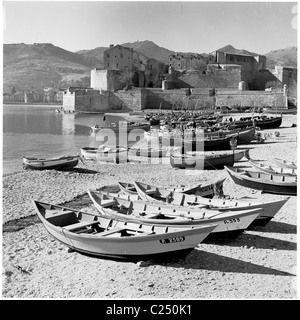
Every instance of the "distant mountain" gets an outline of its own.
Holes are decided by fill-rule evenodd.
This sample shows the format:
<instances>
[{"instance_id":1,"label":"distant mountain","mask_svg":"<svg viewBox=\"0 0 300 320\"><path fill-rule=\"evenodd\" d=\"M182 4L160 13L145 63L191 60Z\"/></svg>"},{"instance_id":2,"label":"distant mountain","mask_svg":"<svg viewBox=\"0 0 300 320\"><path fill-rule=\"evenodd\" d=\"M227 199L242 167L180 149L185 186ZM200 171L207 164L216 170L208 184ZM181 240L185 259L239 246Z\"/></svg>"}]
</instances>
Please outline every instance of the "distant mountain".
<instances>
[{"instance_id":1,"label":"distant mountain","mask_svg":"<svg viewBox=\"0 0 300 320\"><path fill-rule=\"evenodd\" d=\"M169 58L170 55L174 54L174 52L164 48L157 45L151 41L145 40L147 41L138 41L131 43L123 43L122 46L129 47L147 57L152 58L164 63L168 64Z\"/></svg>"},{"instance_id":2,"label":"distant mountain","mask_svg":"<svg viewBox=\"0 0 300 320\"><path fill-rule=\"evenodd\" d=\"M20 43L22 44L3 44L3 92L8 92L13 86L17 90L28 90L51 87L55 88L73 86L90 86L90 72L92 68L104 68L103 57L104 52L109 47L100 47L90 50L81 50L74 53L48 43L28 44ZM123 43L122 46L133 48L134 54L142 61L152 58L167 64L170 55L174 54L175 52L159 46L151 41L138 41L131 43ZM281 64L287 66L297 66L297 47L290 47L288 48L272 51L266 54L267 60L267 67L272 68L277 64ZM235 49L231 44L217 50L226 52L242 54L256 55L257 54L243 49Z\"/></svg>"},{"instance_id":3,"label":"distant mountain","mask_svg":"<svg viewBox=\"0 0 300 320\"><path fill-rule=\"evenodd\" d=\"M282 49L271 51L265 54L267 58L267 68L274 68L276 64L279 65L285 66L296 67L297 69L297 47L291 46L293 47L288 47L284 49Z\"/></svg>"}]
</instances>

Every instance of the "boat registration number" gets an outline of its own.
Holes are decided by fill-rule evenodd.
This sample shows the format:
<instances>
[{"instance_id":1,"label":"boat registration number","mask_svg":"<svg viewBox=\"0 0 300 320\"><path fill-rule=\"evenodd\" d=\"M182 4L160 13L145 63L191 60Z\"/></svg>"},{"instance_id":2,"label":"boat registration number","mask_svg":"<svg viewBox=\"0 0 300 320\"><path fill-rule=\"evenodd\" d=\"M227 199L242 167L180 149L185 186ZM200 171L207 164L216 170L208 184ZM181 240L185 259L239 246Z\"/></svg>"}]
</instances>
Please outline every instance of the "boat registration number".
<instances>
[{"instance_id":1,"label":"boat registration number","mask_svg":"<svg viewBox=\"0 0 300 320\"><path fill-rule=\"evenodd\" d=\"M224 224L233 223L238 222L241 220L238 218L231 218L233 219L224 220Z\"/></svg>"},{"instance_id":2,"label":"boat registration number","mask_svg":"<svg viewBox=\"0 0 300 320\"><path fill-rule=\"evenodd\" d=\"M158 240L161 241L159 242L163 244L170 243L181 242L185 240L185 237L183 236L179 236L181 237L175 237L163 239Z\"/></svg>"}]
</instances>

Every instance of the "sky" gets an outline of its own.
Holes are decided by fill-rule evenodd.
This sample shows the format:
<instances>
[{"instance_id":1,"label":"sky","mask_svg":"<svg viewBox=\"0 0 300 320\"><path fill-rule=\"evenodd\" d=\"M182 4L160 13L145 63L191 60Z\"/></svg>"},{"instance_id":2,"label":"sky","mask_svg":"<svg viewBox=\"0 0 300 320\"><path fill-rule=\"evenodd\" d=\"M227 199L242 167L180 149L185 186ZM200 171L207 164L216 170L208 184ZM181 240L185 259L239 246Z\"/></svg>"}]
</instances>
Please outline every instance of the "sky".
<instances>
[{"instance_id":1,"label":"sky","mask_svg":"<svg viewBox=\"0 0 300 320\"><path fill-rule=\"evenodd\" d=\"M229 44L238 49L243 49L260 54L264 54L270 51L297 45L297 2L247 2L241 1L235 2L171 1L78 1L3 1L3 43L51 43L66 50L74 52L85 49L89 50L99 47L107 47L111 44L115 45L130 42L149 40L160 46L173 51L201 53L209 53Z\"/></svg>"}]
</instances>

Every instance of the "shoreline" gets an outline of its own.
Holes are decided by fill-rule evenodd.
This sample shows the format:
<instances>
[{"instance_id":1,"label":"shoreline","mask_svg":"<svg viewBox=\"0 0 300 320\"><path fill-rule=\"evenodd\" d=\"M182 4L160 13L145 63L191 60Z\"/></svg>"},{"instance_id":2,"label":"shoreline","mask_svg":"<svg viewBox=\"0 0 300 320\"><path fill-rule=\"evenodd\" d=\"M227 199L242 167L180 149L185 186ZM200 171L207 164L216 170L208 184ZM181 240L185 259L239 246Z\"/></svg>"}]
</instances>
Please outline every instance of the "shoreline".
<instances>
[{"instance_id":1,"label":"shoreline","mask_svg":"<svg viewBox=\"0 0 300 320\"><path fill-rule=\"evenodd\" d=\"M116 185L118 181L129 182L136 180L163 187L173 187L184 185L188 187L225 178L223 186L224 194L234 198L251 197L260 200L270 200L284 197L279 195L273 195L235 185L225 170L208 170L189 175L183 170L176 170L168 164L147 164L143 163L109 164L86 161L84 166L81 162L74 171L57 171L53 170L39 171L29 170L3 174L3 201L2 205L3 241L3 274L2 297L6 299L34 299L38 298L57 299L83 298L88 299L252 299L297 299L296 275L297 257L297 197L291 197L283 207L265 227L255 227L246 231L233 241L227 240L205 244L199 244L184 260L170 259L161 261L125 262L89 257L76 252L72 252L49 235L41 223L37 220L32 203L32 199L57 204L68 204L81 207L83 211L95 210L86 194L87 189L95 189L110 185ZM271 164L274 156L296 162L297 134L297 127L291 127L292 123L297 123L297 116L284 116L282 127L265 132L281 132L278 137L271 137L264 144L253 143L238 147L250 149L250 155L252 159ZM236 166L252 168L244 157ZM15 230L6 231L10 224Z\"/></svg>"}]
</instances>

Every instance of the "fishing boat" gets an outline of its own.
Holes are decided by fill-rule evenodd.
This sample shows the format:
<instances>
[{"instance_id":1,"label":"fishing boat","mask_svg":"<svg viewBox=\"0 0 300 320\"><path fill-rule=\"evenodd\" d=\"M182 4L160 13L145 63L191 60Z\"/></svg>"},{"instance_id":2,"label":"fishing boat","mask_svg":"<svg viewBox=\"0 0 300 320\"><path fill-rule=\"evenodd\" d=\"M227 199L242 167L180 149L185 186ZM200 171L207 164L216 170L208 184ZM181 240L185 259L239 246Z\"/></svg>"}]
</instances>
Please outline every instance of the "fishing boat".
<instances>
[{"instance_id":1,"label":"fishing boat","mask_svg":"<svg viewBox=\"0 0 300 320\"><path fill-rule=\"evenodd\" d=\"M185 169L204 170L208 170L223 169L225 165L229 166L233 166L234 162L234 154L231 152L230 154L214 153L201 152L201 153L186 154L180 155L170 154L170 163L173 168Z\"/></svg>"},{"instance_id":2,"label":"fishing boat","mask_svg":"<svg viewBox=\"0 0 300 320\"><path fill-rule=\"evenodd\" d=\"M216 195L223 195L223 183L225 179L220 179L222 180L219 180L214 183L200 184L196 186L191 187L187 187L183 186L173 188L169 188L165 189L171 192L177 192L187 194L198 195L202 197L211 198L212 198ZM128 195L138 195L138 194L135 183L130 183L118 182L118 186L119 186L121 192ZM139 184L140 185L148 189L152 190L156 188L155 186L148 184L140 182L138 182Z\"/></svg>"},{"instance_id":3,"label":"fishing boat","mask_svg":"<svg viewBox=\"0 0 300 320\"><path fill-rule=\"evenodd\" d=\"M212 198L213 199L205 198L200 195L182 194L175 191L171 191L165 188L144 184L135 181L134 184L139 195L139 199L151 202L155 201L161 203L166 203L179 206L194 206L202 208L207 208L221 210L244 210L262 208L262 212L255 220L252 224L255 225L265 225L269 222L288 200L290 197L284 197L286 198L270 201L260 201L250 198L244 198L231 200Z\"/></svg>"},{"instance_id":4,"label":"fishing boat","mask_svg":"<svg viewBox=\"0 0 300 320\"><path fill-rule=\"evenodd\" d=\"M226 171L227 171L234 182L239 185L250 188L261 190L266 193L278 194L285 195L289 195L293 196L297 195L297 176L289 176L277 174L273 174L262 172L253 171L230 167L225 166Z\"/></svg>"},{"instance_id":5,"label":"fishing boat","mask_svg":"<svg viewBox=\"0 0 300 320\"><path fill-rule=\"evenodd\" d=\"M205 152L201 152L194 151L196 152L191 151L187 151L187 155L195 156L206 157L210 155L221 155L219 156L232 155L233 153L234 158L234 162L238 162L239 161L244 157L249 157L249 149L237 149L233 151L230 150Z\"/></svg>"},{"instance_id":6,"label":"fishing boat","mask_svg":"<svg viewBox=\"0 0 300 320\"><path fill-rule=\"evenodd\" d=\"M208 224L204 226L180 226L158 225L139 223L131 221L123 221L107 217L80 211L49 203L34 201L34 206L37 214L46 229L53 237L67 246L75 250L85 254L110 258L120 258L130 260L136 260L156 258L157 257L164 258L168 256L185 256L207 237L217 226L216 224Z\"/></svg>"},{"instance_id":7,"label":"fishing boat","mask_svg":"<svg viewBox=\"0 0 300 320\"><path fill-rule=\"evenodd\" d=\"M128 148L125 146L112 146L102 145L100 146L99 146L96 152L96 160L98 161L113 162L118 163L123 162L127 162L128 158Z\"/></svg>"},{"instance_id":8,"label":"fishing boat","mask_svg":"<svg viewBox=\"0 0 300 320\"><path fill-rule=\"evenodd\" d=\"M91 127L91 128L94 132L96 131L108 129L112 130L115 132L120 132L118 131L124 132L126 131L127 133L135 129L137 130L141 130L148 131L150 128L150 124L146 123L139 123L123 121L118 122L120 123L111 123L110 125L106 126L102 126L97 124Z\"/></svg>"},{"instance_id":9,"label":"fishing boat","mask_svg":"<svg viewBox=\"0 0 300 320\"><path fill-rule=\"evenodd\" d=\"M253 167L265 172L272 174L285 175L291 176L295 176L297 175L297 171L296 169L281 167L272 166L263 164L253 160L249 158L248 161Z\"/></svg>"},{"instance_id":10,"label":"fishing boat","mask_svg":"<svg viewBox=\"0 0 300 320\"><path fill-rule=\"evenodd\" d=\"M215 137L213 138L222 137L236 137L238 145L247 144L249 144L251 141L255 139L255 134L256 130L254 126L253 126L249 128L248 127L244 128L240 128L231 130L220 130L213 132L208 132L204 133L204 137L206 138Z\"/></svg>"},{"instance_id":11,"label":"fishing boat","mask_svg":"<svg viewBox=\"0 0 300 320\"><path fill-rule=\"evenodd\" d=\"M244 231L255 219L261 212L261 208L238 211L220 211L216 210L184 207L175 207L142 201L134 201L128 200L92 190L87 191L96 209L102 214L114 219L115 218L126 221L135 221L139 223L164 224L171 226L174 225L204 226L208 223L218 224L217 226L210 234L206 240L214 238L234 238Z\"/></svg>"},{"instance_id":12,"label":"fishing boat","mask_svg":"<svg viewBox=\"0 0 300 320\"><path fill-rule=\"evenodd\" d=\"M297 169L297 164L295 162L289 161L282 159L276 158L275 156L274 161L281 167L289 168L293 169Z\"/></svg>"},{"instance_id":13,"label":"fishing boat","mask_svg":"<svg viewBox=\"0 0 300 320\"><path fill-rule=\"evenodd\" d=\"M270 117L263 115L262 116L244 117L243 117L238 120L237 120L230 122L225 122L232 128L244 128L246 127L256 125L254 126L258 127L263 130L266 129L274 129L279 127L282 123L282 116L278 117Z\"/></svg>"},{"instance_id":14,"label":"fishing boat","mask_svg":"<svg viewBox=\"0 0 300 320\"><path fill-rule=\"evenodd\" d=\"M23 169L42 170L49 170L53 169L58 170L66 170L74 168L78 163L80 159L80 155L76 155L72 156L64 156L53 158L43 158L29 157L23 156Z\"/></svg>"},{"instance_id":15,"label":"fishing boat","mask_svg":"<svg viewBox=\"0 0 300 320\"><path fill-rule=\"evenodd\" d=\"M164 147L160 148L138 148L133 147L129 148L129 155L140 157L155 158L160 158L165 157L168 151L168 148Z\"/></svg>"}]
</instances>

